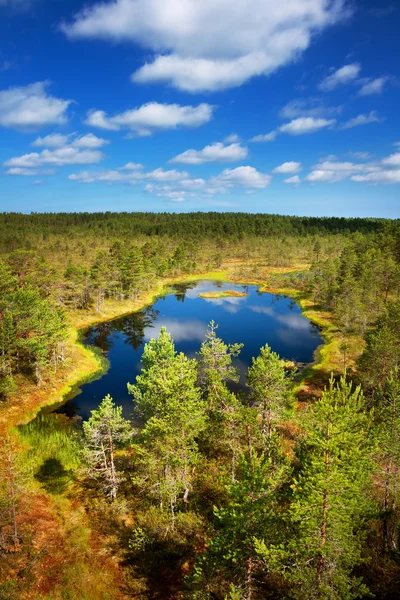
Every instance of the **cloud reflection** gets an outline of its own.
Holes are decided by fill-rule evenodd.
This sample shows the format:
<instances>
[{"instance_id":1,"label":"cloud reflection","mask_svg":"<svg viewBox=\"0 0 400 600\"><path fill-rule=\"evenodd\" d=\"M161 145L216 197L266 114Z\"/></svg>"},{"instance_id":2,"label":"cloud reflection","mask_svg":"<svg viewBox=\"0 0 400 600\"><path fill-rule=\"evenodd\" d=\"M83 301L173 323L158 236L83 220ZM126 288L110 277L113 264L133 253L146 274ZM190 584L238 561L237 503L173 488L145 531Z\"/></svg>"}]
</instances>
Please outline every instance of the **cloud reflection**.
<instances>
[{"instance_id":1,"label":"cloud reflection","mask_svg":"<svg viewBox=\"0 0 400 600\"><path fill-rule=\"evenodd\" d=\"M274 319L286 327L298 331L309 331L311 326L310 322L301 314L291 313L284 315L282 315L276 312L273 307L249 306L250 310L254 312L267 315Z\"/></svg>"},{"instance_id":2,"label":"cloud reflection","mask_svg":"<svg viewBox=\"0 0 400 600\"><path fill-rule=\"evenodd\" d=\"M172 319L164 318L166 319L161 319L154 323L154 326L146 328L144 334L144 339L148 341L153 338L157 338L159 335L162 327L165 327L172 337L175 342L190 341L197 341L201 342L204 340L207 327L207 325L199 320L179 320L171 318Z\"/></svg>"}]
</instances>

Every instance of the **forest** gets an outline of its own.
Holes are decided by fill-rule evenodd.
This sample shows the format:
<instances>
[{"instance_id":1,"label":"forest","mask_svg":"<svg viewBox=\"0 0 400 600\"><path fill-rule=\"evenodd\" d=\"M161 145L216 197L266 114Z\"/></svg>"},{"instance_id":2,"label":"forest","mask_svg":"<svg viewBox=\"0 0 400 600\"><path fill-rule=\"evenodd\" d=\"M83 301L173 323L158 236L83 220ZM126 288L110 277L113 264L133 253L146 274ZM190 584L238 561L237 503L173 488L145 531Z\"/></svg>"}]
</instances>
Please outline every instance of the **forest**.
<instances>
[{"instance_id":1,"label":"forest","mask_svg":"<svg viewBox=\"0 0 400 600\"><path fill-rule=\"evenodd\" d=\"M361 599L396 600L400 590L400 221L381 219L313 218L241 213L118 213L30 214L2 213L0 219L0 600L146 600L157 599L230 600ZM78 387L107 371L107 354L82 343L86 328L151 306L155 298L182 290L198 279L256 285L259 293L290 297L319 331L323 341L310 365L288 363L265 342L246 369L244 386L239 388L237 362L243 350L243 340L225 341L215 320L211 319L195 357L178 351L172 334L165 326L145 343L138 375L123 373L132 408L128 417L104 385L102 399L86 421L53 410L78 393Z\"/></svg>"}]
</instances>

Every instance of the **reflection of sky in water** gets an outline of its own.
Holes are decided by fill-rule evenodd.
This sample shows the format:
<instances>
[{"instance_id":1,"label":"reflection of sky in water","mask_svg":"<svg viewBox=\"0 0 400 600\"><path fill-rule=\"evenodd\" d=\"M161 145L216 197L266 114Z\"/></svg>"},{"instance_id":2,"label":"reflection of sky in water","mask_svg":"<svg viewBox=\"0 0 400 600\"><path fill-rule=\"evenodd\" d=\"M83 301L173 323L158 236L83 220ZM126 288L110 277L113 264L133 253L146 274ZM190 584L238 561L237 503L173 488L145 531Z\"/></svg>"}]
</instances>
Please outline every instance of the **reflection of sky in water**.
<instances>
[{"instance_id":1,"label":"reflection of sky in water","mask_svg":"<svg viewBox=\"0 0 400 600\"><path fill-rule=\"evenodd\" d=\"M87 419L91 410L97 407L103 397L109 392L117 404L123 404L126 416L132 411L132 401L126 389L127 382L134 383L136 376L140 371L140 360L144 343L159 334L161 327L165 326L175 340L176 348L191 357L195 357L203 340L208 323L213 319L218 325L218 335L228 343L244 343L244 348L235 363L240 370L242 384L245 380L245 374L253 356L258 356L260 347L268 343L274 351L284 358L305 363L312 361L314 350L322 341L318 332L301 313L300 308L289 299L268 294L257 293L257 287L204 281L191 284L191 289L186 289L184 285L178 285L172 294L159 299L152 308L90 329L87 338L88 342L103 348L110 362L110 369L102 378L82 387L82 392L60 410L72 414L78 414ZM209 299L199 298L200 292L230 290L248 291L248 297Z\"/></svg>"}]
</instances>

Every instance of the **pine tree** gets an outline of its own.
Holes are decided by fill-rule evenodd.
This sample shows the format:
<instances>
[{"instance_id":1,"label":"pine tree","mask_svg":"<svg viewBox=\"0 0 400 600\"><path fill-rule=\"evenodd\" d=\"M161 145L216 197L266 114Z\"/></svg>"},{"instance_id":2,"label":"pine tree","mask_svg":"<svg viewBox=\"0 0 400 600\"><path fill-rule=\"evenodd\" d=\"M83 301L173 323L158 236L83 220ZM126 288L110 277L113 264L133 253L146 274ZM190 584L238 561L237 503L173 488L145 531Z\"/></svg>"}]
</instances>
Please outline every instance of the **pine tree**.
<instances>
[{"instance_id":1,"label":"pine tree","mask_svg":"<svg viewBox=\"0 0 400 600\"><path fill-rule=\"evenodd\" d=\"M215 532L207 546L207 550L195 566L194 587L202 587L218 597L227 593L227 586L244 600L251 600L264 597L258 583L268 577L257 549L256 540L262 537L265 543L277 544L282 534L281 503L281 486L285 479L287 467L275 439L267 439L268 450L264 453L258 453L252 446L249 434L249 448L240 454L238 461L237 478L227 486L228 497L222 506L214 509Z\"/></svg>"},{"instance_id":2,"label":"pine tree","mask_svg":"<svg viewBox=\"0 0 400 600\"><path fill-rule=\"evenodd\" d=\"M131 427L129 422L122 417L122 407L116 407L110 395L107 395L100 404L99 408L91 412L91 417L83 425L86 455L90 476L100 481L102 487L106 495L115 501L121 480L121 477L116 464L115 453L117 449L127 442L131 434Z\"/></svg>"},{"instance_id":3,"label":"pine tree","mask_svg":"<svg viewBox=\"0 0 400 600\"><path fill-rule=\"evenodd\" d=\"M261 431L264 436L271 435L274 424L279 420L289 401L292 377L286 373L278 354L272 352L269 346L265 345L260 351L260 355L252 360L252 365L248 370L247 379L253 404L258 410L260 417L260 422Z\"/></svg>"},{"instance_id":4,"label":"pine tree","mask_svg":"<svg viewBox=\"0 0 400 600\"><path fill-rule=\"evenodd\" d=\"M293 483L293 494L289 517L291 533L285 544L273 547L259 543L258 550L268 563L279 569L292 586L290 597L324 600L349 600L363 596L367 591L361 580L353 574L354 568L362 562L363 526L369 510L369 489L371 469L371 442L368 435L370 420L364 409L364 401L360 388L353 390L343 377L337 387L331 379L329 387L311 409L305 423L306 440L299 450L300 470Z\"/></svg>"},{"instance_id":5,"label":"pine tree","mask_svg":"<svg viewBox=\"0 0 400 600\"><path fill-rule=\"evenodd\" d=\"M208 327L205 338L199 353L199 383L206 391L208 395L210 404L214 404L218 408L219 396L220 384L229 381L239 382L239 374L237 368L233 366L232 359L238 356L244 344L236 344L228 345L224 343L222 339L218 338L216 332L218 328L214 321L211 321Z\"/></svg>"},{"instance_id":6,"label":"pine tree","mask_svg":"<svg viewBox=\"0 0 400 600\"><path fill-rule=\"evenodd\" d=\"M158 500L159 506L170 511L173 527L175 522L175 515L180 499L186 504L191 489L194 471L199 459L199 454L196 440L205 427L205 408L197 383L197 361L188 358L183 354L177 354L170 336L163 327L157 340L151 340L145 347L142 359L143 369L135 385L128 384L128 390L133 396L136 412L142 420L143 425L137 438L136 450L139 473L135 481Z\"/></svg>"},{"instance_id":7,"label":"pine tree","mask_svg":"<svg viewBox=\"0 0 400 600\"><path fill-rule=\"evenodd\" d=\"M378 390L376 406L378 445L375 455L382 492L381 506L382 524L382 551L384 555L389 551L395 551L399 547L398 508L400 501L400 370L397 368L392 371L382 387Z\"/></svg>"}]
</instances>

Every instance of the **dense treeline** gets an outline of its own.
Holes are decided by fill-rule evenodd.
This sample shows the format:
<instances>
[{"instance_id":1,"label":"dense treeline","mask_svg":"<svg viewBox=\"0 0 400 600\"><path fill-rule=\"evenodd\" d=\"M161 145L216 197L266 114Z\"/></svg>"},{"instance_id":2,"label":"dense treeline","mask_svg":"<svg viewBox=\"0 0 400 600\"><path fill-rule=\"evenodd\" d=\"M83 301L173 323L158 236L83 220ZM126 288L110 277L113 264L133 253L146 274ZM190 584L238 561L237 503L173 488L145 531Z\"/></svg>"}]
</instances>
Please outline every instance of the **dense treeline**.
<instances>
[{"instance_id":1,"label":"dense treeline","mask_svg":"<svg viewBox=\"0 0 400 600\"><path fill-rule=\"evenodd\" d=\"M238 378L231 359L240 355L241 344L225 345L212 322L196 360L177 353L170 335L164 330L144 348L141 374L127 386L133 399L134 420L126 420L105 389L103 402L83 426L54 416L42 417L20 431L20 442L7 434L0 449L0 598L59 600L65 597L115 600L127 597L238 600L314 598L324 600L376 597L383 600L397 599L400 586L400 298L400 225L395 221L352 219L322 219L234 213L156 214L0 214L0 409L9 410L26 386L56 385L60 370L68 371L68 324L74 324L80 315L98 316L110 304L118 311L156 285L190 274L228 267L235 280L263 281L272 289L293 289L331 319L340 340L340 365L322 393L296 401L296 377L266 345L247 372L247 393L233 393L231 384ZM70 558L78 547L77 564L95 552L76 532L68 536L56 515L68 496L79 495L90 524L105 543L96 560L115 554L124 568L119 589L111 589L112 559L93 578ZM31 506L35 485L45 492L36 521ZM45 547L46 536L52 536L53 551ZM50 564L48 577L43 575L43 564ZM46 518L53 526L44 533ZM73 583L61 574L66 568ZM52 513L50 497L58 503Z\"/></svg>"},{"instance_id":2,"label":"dense treeline","mask_svg":"<svg viewBox=\"0 0 400 600\"><path fill-rule=\"evenodd\" d=\"M21 239L26 240L28 235L40 231L44 236L52 234L64 237L67 232L71 235L99 234L109 236L130 237L139 235L148 236L168 236L180 239L193 238L197 240L203 238L214 238L218 236L242 238L246 236L297 235L302 236L329 233L368 233L380 231L386 222L382 219L368 219L328 217L324 218L238 213L180 213L176 214L166 213L49 213L43 214L1 213L0 218L0 236L4 244L10 248Z\"/></svg>"}]
</instances>

